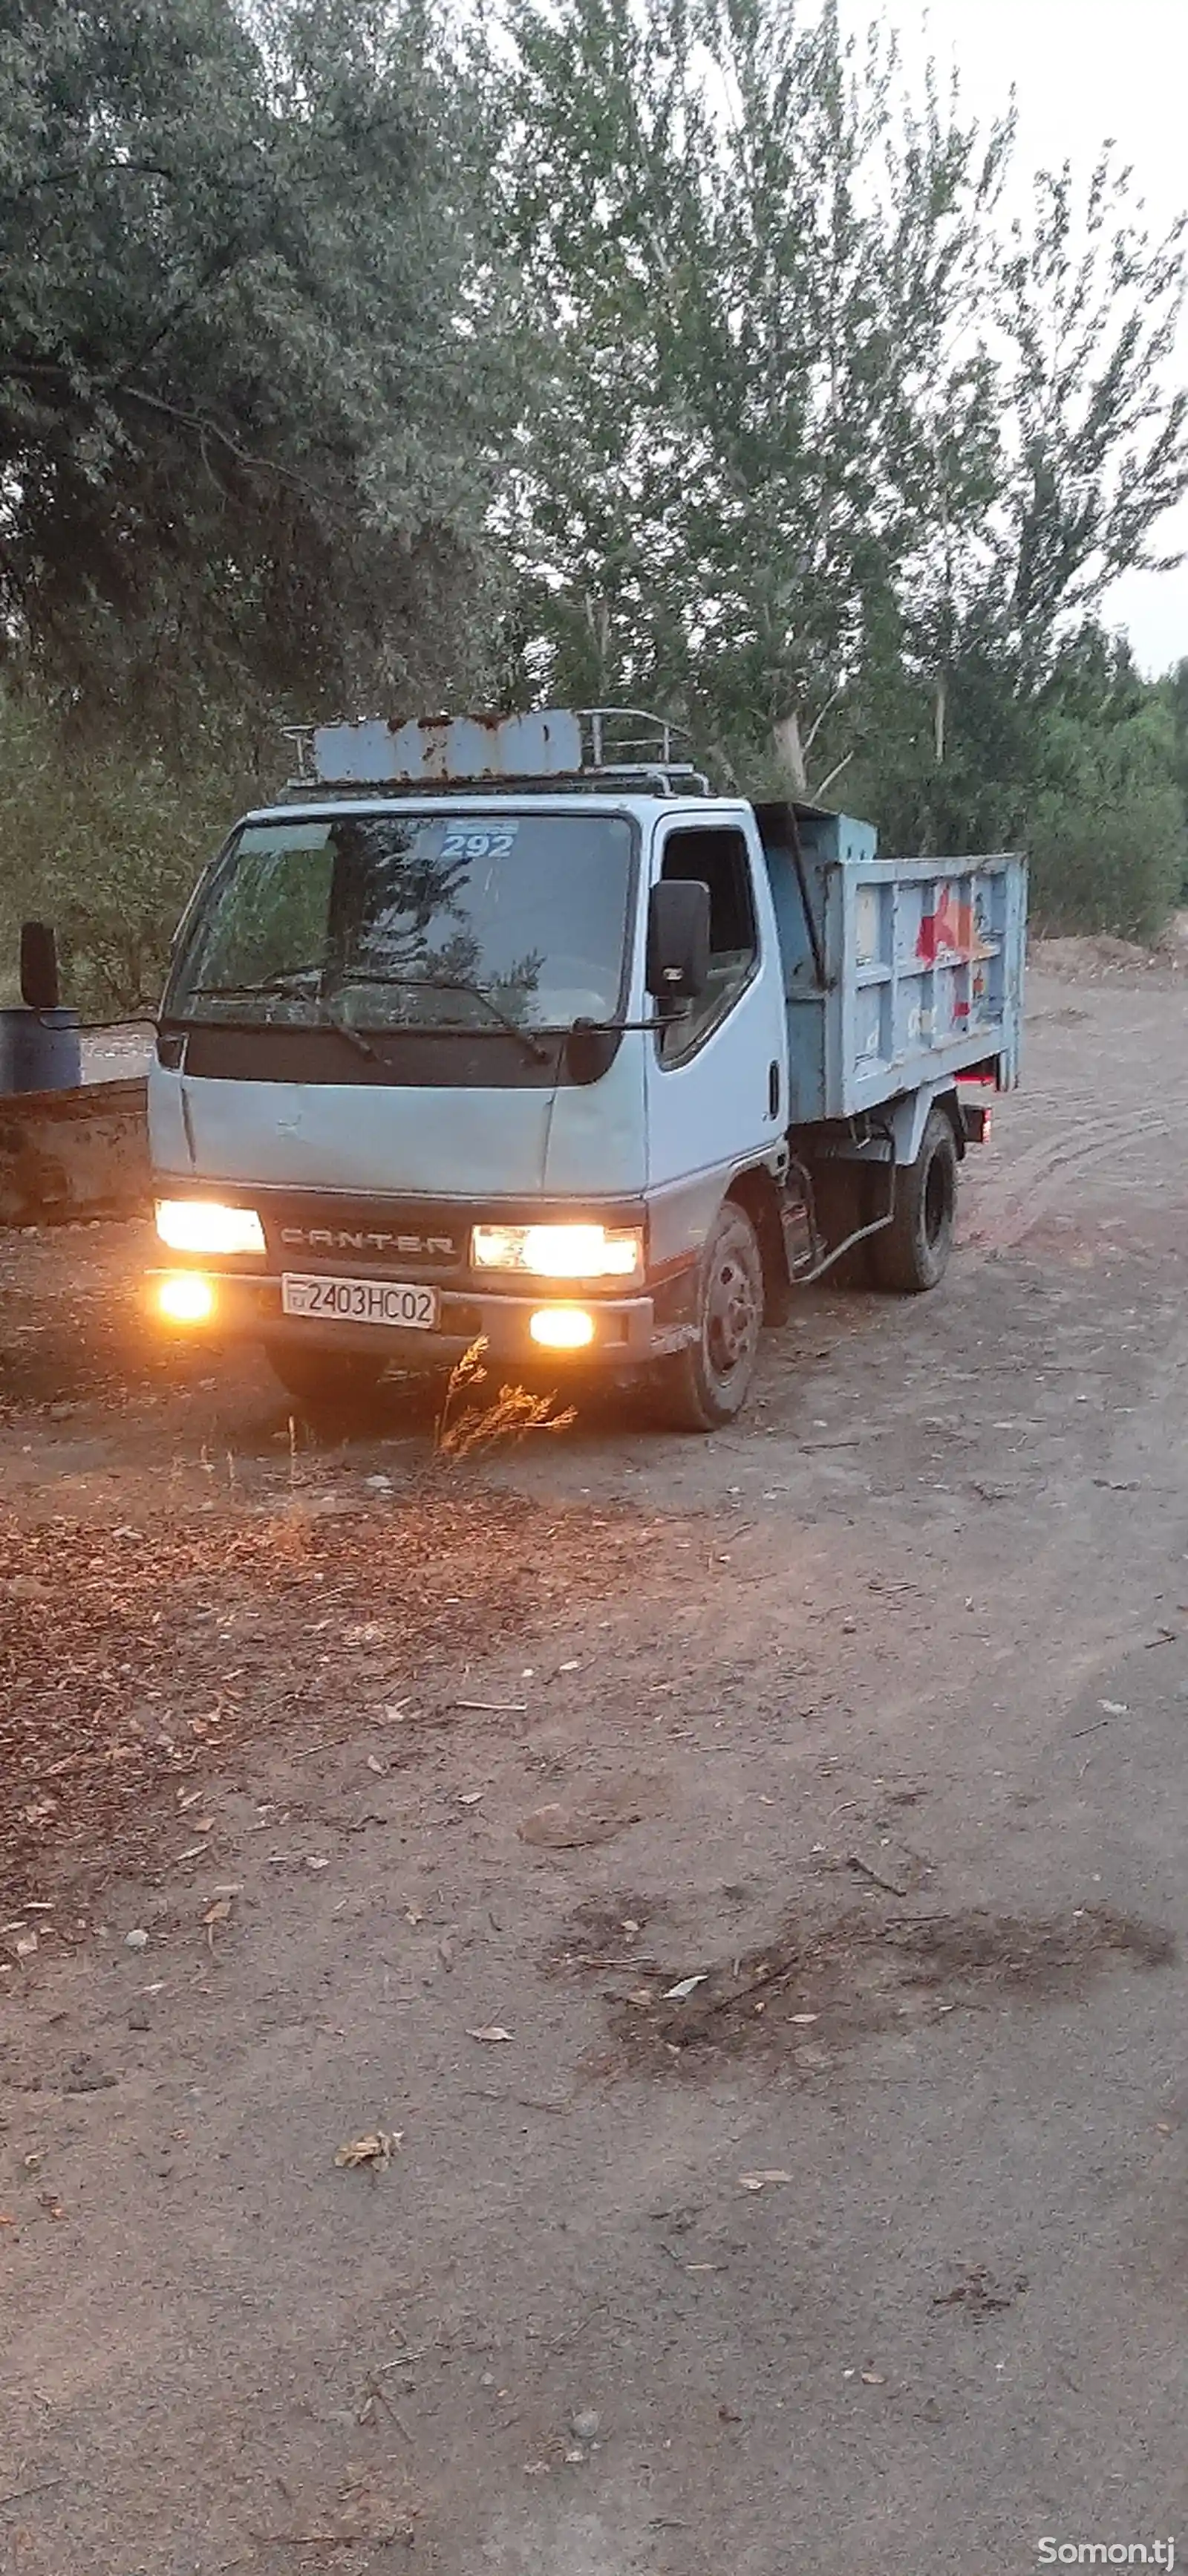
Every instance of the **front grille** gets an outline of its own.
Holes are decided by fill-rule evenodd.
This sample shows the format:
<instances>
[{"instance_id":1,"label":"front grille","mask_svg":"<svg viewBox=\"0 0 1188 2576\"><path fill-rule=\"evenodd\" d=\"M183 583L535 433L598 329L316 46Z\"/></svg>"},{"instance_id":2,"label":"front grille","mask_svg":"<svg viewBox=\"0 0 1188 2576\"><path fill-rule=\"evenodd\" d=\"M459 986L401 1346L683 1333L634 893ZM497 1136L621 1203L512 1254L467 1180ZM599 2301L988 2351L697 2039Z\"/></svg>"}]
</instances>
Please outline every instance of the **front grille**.
<instances>
[{"instance_id":1,"label":"front grille","mask_svg":"<svg viewBox=\"0 0 1188 2576\"><path fill-rule=\"evenodd\" d=\"M278 1266L289 1269L341 1271L346 1263L352 1270L450 1272L466 1267L470 1224L456 1212L431 1203L268 1191L257 1198L270 1256Z\"/></svg>"}]
</instances>

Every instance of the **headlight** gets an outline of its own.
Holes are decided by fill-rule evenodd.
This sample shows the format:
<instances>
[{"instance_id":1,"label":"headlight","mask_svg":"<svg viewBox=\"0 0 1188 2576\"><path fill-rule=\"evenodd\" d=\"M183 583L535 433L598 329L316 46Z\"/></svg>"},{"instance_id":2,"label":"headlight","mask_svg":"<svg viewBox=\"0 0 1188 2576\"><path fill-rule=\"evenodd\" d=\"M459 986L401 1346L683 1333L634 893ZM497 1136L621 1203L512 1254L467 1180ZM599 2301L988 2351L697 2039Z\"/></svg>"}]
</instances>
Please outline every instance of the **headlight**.
<instances>
[{"instance_id":1,"label":"headlight","mask_svg":"<svg viewBox=\"0 0 1188 2576\"><path fill-rule=\"evenodd\" d=\"M598 1224L571 1223L528 1226L478 1226L472 1230L472 1263L477 1268L513 1271L539 1278L578 1279L612 1278L635 1279L643 1276L643 1238L641 1229L609 1230Z\"/></svg>"},{"instance_id":2,"label":"headlight","mask_svg":"<svg viewBox=\"0 0 1188 2576\"><path fill-rule=\"evenodd\" d=\"M159 1237L171 1250L208 1255L226 1255L265 1252L265 1237L260 1218L253 1209L195 1200L157 1202L156 1224Z\"/></svg>"}]
</instances>

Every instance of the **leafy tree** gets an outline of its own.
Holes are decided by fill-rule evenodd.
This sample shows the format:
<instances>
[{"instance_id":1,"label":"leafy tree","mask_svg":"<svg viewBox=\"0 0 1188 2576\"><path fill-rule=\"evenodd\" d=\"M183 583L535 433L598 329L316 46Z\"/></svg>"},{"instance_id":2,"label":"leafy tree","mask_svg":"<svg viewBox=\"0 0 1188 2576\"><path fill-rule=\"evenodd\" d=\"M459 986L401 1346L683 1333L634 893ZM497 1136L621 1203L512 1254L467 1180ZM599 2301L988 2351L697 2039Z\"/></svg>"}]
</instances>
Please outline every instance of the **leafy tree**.
<instances>
[{"instance_id":1,"label":"leafy tree","mask_svg":"<svg viewBox=\"0 0 1188 2576\"><path fill-rule=\"evenodd\" d=\"M12 658L60 691L82 725L157 724L187 733L209 701L305 712L362 696L436 697L482 672L489 624L483 543L485 354L466 300L472 229L465 195L473 106L464 73L432 12L369 0L262 0L249 16L225 0L5 0L0 9L0 246L7 282L0 332L0 623Z\"/></svg>"},{"instance_id":2,"label":"leafy tree","mask_svg":"<svg viewBox=\"0 0 1188 2576\"><path fill-rule=\"evenodd\" d=\"M1092 617L1115 576L1137 566L1160 569L1171 561L1157 543L1158 524L1188 488L1188 393L1167 379L1184 301L1186 218L1161 241L1151 241L1127 176L1101 158L1080 209L1069 168L1036 177L1031 230L1016 222L1002 276L1000 319L1010 352L1003 376L1010 428L1001 498L1006 524L1001 546L1002 615L1021 686L1035 687L1047 678L1072 622Z\"/></svg>"},{"instance_id":3,"label":"leafy tree","mask_svg":"<svg viewBox=\"0 0 1188 2576\"><path fill-rule=\"evenodd\" d=\"M235 763L234 747L210 743L204 760L192 754L182 774L141 742L64 746L58 717L25 697L0 699L0 1000L16 1000L17 929L21 918L32 915L53 920L61 936L66 997L99 1018L157 1009L171 934L196 877L218 847L234 814L256 791L249 773Z\"/></svg>"},{"instance_id":4,"label":"leafy tree","mask_svg":"<svg viewBox=\"0 0 1188 2576\"><path fill-rule=\"evenodd\" d=\"M845 41L829 2L810 16L784 0L560 0L553 11L519 0L513 153L507 175L510 238L522 271L525 411L520 468L506 498L505 525L526 573L514 654L530 684L566 695L645 697L690 721L703 747L743 781L866 796L895 841L938 850L1027 835L1046 709L1067 646L1125 565L1158 562L1159 521L1188 483L1188 418L1164 374L1183 290L1183 231L1148 240L1125 181L1102 163L1081 204L1067 170L1037 181L1032 219L1004 235L1000 193L1014 143L1010 120L979 134L954 87L907 99L883 37Z\"/></svg>"}]
</instances>

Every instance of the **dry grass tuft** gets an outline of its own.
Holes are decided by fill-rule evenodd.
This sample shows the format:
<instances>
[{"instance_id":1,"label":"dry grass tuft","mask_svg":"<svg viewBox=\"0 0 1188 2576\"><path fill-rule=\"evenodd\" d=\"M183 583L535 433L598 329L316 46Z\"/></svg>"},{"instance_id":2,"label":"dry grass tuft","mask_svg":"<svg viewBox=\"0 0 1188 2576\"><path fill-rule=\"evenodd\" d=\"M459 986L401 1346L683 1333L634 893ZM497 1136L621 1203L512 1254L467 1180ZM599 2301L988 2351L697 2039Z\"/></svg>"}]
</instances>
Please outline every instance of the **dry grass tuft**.
<instances>
[{"instance_id":1,"label":"dry grass tuft","mask_svg":"<svg viewBox=\"0 0 1188 2576\"><path fill-rule=\"evenodd\" d=\"M452 1412L458 1402L489 1382L489 1373L481 1363L486 1339L482 1336L469 1346L451 1373L435 1434L434 1456L453 1463L504 1444L515 1445L533 1431L561 1432L576 1421L576 1408L571 1405L555 1412L556 1393L538 1397L522 1386L502 1385L493 1401L462 1402L460 1411Z\"/></svg>"}]
</instances>

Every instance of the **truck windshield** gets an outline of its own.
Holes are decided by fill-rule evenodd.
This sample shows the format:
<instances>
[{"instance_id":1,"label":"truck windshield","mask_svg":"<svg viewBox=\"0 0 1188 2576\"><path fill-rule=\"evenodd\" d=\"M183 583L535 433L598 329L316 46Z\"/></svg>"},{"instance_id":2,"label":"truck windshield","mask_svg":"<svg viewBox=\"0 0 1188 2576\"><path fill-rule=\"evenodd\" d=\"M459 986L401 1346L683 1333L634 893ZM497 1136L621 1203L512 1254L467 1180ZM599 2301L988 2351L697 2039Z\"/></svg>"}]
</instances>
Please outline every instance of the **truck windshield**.
<instances>
[{"instance_id":1,"label":"truck windshield","mask_svg":"<svg viewBox=\"0 0 1188 2576\"><path fill-rule=\"evenodd\" d=\"M394 814L352 810L335 816L248 822L240 828L205 893L166 996L165 1016L193 1021L304 1027L332 1020L364 1030L464 1027L469 1031L572 1026L575 1019L612 1019L621 1008L634 837L625 818L585 813Z\"/></svg>"}]
</instances>

